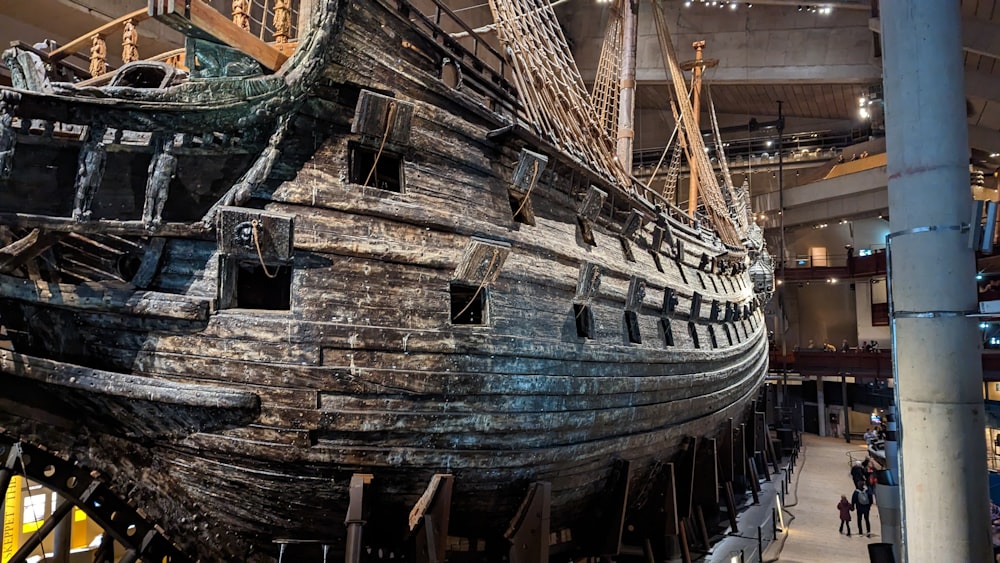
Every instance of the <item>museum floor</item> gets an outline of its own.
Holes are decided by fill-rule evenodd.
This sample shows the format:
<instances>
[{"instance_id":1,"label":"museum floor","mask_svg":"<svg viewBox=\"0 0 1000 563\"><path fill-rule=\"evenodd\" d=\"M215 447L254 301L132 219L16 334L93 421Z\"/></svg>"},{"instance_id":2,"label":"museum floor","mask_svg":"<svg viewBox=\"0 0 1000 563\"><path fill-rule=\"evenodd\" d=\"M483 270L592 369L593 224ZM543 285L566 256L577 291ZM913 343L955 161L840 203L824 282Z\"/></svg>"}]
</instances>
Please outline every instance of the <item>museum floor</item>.
<instances>
[{"instance_id":1,"label":"museum floor","mask_svg":"<svg viewBox=\"0 0 1000 563\"><path fill-rule=\"evenodd\" d=\"M877 504L871 511L872 534L870 538L856 535L856 518L852 525L851 538L838 533L839 519L836 506L842 493L850 498L853 489L849 475L850 459L864 455L864 441L847 444L841 439L819 437L812 434L802 434L803 447L790 492L786 499L789 504L787 511L794 515L784 547L780 553L780 561L786 563L809 563L829 561L868 563L867 544L881 541L881 528Z\"/></svg>"}]
</instances>

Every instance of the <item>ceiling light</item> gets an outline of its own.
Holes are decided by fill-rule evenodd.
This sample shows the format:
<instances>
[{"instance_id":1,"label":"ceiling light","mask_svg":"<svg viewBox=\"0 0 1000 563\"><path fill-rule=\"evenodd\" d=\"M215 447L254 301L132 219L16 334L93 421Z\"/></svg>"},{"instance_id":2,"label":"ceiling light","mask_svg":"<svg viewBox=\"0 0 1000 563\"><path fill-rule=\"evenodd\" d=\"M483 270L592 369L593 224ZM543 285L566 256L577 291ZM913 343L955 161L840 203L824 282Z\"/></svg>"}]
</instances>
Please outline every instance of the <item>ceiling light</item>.
<instances>
[{"instance_id":1,"label":"ceiling light","mask_svg":"<svg viewBox=\"0 0 1000 563\"><path fill-rule=\"evenodd\" d=\"M729 5L731 10L736 10L738 6L737 5L736 3L733 3Z\"/></svg>"},{"instance_id":2,"label":"ceiling light","mask_svg":"<svg viewBox=\"0 0 1000 563\"><path fill-rule=\"evenodd\" d=\"M771 147L773 143L771 140L767 140L766 142L766 146L769 147Z\"/></svg>"},{"instance_id":3,"label":"ceiling light","mask_svg":"<svg viewBox=\"0 0 1000 563\"><path fill-rule=\"evenodd\" d=\"M990 158L993 158L1000 157L1000 153L994 152L990 154Z\"/></svg>"},{"instance_id":4,"label":"ceiling light","mask_svg":"<svg viewBox=\"0 0 1000 563\"><path fill-rule=\"evenodd\" d=\"M684 3L685 8L686 7L690 7L692 3L690 0L689 0Z\"/></svg>"}]
</instances>

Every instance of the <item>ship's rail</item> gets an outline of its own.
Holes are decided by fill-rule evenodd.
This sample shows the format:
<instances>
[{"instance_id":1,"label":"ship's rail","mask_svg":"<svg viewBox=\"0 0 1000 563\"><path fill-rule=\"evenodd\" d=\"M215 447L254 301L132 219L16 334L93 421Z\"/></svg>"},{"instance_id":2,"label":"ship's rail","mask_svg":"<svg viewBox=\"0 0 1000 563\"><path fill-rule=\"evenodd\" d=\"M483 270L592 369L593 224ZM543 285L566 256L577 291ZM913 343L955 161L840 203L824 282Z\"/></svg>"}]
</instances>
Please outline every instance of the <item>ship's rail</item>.
<instances>
[{"instance_id":1,"label":"ship's rail","mask_svg":"<svg viewBox=\"0 0 1000 563\"><path fill-rule=\"evenodd\" d=\"M395 0L396 8L400 15L408 19L414 29L428 40L438 45L455 58L447 62L459 65L462 73L461 82L491 100L492 110L500 113L510 113L523 118L516 88L507 78L510 69L505 56L474 30L459 16L440 0L429 0L434 10L421 10L406 0ZM445 30L444 25L460 30L466 36L458 39ZM468 48L463 42L471 42ZM473 71L465 76L465 71Z\"/></svg>"},{"instance_id":2,"label":"ship's rail","mask_svg":"<svg viewBox=\"0 0 1000 563\"><path fill-rule=\"evenodd\" d=\"M186 71L184 56L175 50L143 58L139 56L140 47L137 26L162 13L159 0L149 0L149 6L123 15L60 45L48 40L42 49L42 44L30 45L22 41L11 41L10 46L32 53L41 59L45 66L50 80L89 84L98 82L100 77L113 73L118 68L109 62L108 40L112 37L121 37L120 58L123 64L138 60L163 61ZM240 41L239 31L246 32L246 37L268 42L269 46L287 58L297 45L299 32L299 0L244 0L234 3L231 14L218 12L234 25L228 36L235 41ZM214 15L217 10L207 3L203 10L211 10ZM273 65L264 64L273 70ZM203 9L200 3L196 8Z\"/></svg>"}]
</instances>

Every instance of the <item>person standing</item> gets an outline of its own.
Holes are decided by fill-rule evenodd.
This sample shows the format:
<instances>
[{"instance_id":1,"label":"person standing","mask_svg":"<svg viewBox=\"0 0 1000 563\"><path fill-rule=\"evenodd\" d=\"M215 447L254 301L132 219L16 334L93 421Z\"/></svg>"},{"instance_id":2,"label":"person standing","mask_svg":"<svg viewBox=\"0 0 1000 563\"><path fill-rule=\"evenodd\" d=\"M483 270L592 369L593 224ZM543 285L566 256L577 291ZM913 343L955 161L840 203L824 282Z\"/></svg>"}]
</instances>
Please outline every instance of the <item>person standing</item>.
<instances>
[{"instance_id":1,"label":"person standing","mask_svg":"<svg viewBox=\"0 0 1000 563\"><path fill-rule=\"evenodd\" d=\"M866 523L867 531L867 537L871 536L870 516L871 500L865 486L864 482L858 481L856 484L856 488L853 493L851 503L857 512L857 522L859 535L863 534L862 527L862 522Z\"/></svg>"},{"instance_id":2,"label":"person standing","mask_svg":"<svg viewBox=\"0 0 1000 563\"><path fill-rule=\"evenodd\" d=\"M852 505L845 495L841 495L841 499L837 506L840 516L840 527L839 532L843 535L845 526L847 530L847 537L851 536L851 513L854 509Z\"/></svg>"},{"instance_id":3,"label":"person standing","mask_svg":"<svg viewBox=\"0 0 1000 563\"><path fill-rule=\"evenodd\" d=\"M863 465L860 460L855 460L852 465L850 472L851 482L853 483L864 482L865 478L865 473Z\"/></svg>"},{"instance_id":4,"label":"person standing","mask_svg":"<svg viewBox=\"0 0 1000 563\"><path fill-rule=\"evenodd\" d=\"M839 437L839 417L837 411L831 411L829 415L829 420L831 432L831 435L835 437Z\"/></svg>"}]
</instances>

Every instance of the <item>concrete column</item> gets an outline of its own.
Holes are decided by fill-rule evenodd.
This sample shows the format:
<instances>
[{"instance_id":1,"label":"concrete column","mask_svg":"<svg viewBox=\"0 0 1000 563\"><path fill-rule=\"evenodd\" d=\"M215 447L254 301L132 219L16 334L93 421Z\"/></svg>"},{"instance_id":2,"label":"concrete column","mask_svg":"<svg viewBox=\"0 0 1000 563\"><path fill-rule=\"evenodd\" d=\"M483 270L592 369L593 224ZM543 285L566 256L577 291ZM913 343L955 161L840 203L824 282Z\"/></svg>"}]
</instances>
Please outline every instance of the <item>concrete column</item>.
<instances>
[{"instance_id":1,"label":"concrete column","mask_svg":"<svg viewBox=\"0 0 1000 563\"><path fill-rule=\"evenodd\" d=\"M818 430L819 436L827 436L826 421L828 417L826 410L823 382L823 377L817 377L817 396L818 426Z\"/></svg>"},{"instance_id":2,"label":"concrete column","mask_svg":"<svg viewBox=\"0 0 1000 563\"><path fill-rule=\"evenodd\" d=\"M971 206L959 4L952 0L882 1L881 10L891 232L888 238L893 355L899 420L899 451L904 561L988 561L992 559L986 462L979 334L975 321L965 315L977 311L974 256L960 225L969 221Z\"/></svg>"}]
</instances>

